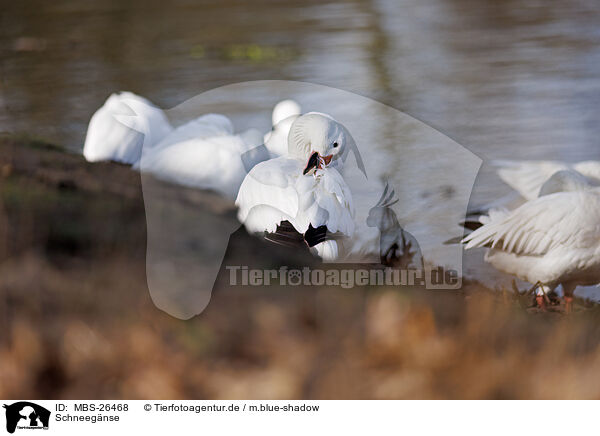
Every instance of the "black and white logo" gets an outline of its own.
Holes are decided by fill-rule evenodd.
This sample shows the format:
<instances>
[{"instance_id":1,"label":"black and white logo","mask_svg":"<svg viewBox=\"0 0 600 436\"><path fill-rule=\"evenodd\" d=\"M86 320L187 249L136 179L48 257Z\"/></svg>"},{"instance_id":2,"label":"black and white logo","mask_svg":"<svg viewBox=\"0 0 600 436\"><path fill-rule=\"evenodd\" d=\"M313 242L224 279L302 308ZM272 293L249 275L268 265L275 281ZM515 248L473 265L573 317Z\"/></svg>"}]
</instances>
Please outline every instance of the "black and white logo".
<instances>
[{"instance_id":1,"label":"black and white logo","mask_svg":"<svg viewBox=\"0 0 600 436\"><path fill-rule=\"evenodd\" d=\"M51 412L45 408L34 403L25 401L21 401L8 405L2 405L6 410L6 430L10 433L14 433L16 429L48 429Z\"/></svg>"}]
</instances>

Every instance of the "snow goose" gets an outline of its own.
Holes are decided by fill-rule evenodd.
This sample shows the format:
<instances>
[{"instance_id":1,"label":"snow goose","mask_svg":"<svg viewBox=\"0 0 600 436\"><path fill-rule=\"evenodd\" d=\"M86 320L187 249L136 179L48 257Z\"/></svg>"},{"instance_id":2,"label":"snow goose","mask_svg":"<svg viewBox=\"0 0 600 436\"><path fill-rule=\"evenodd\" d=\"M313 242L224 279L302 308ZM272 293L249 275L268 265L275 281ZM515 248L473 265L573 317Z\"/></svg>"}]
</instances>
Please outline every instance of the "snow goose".
<instances>
[{"instance_id":1,"label":"snow goose","mask_svg":"<svg viewBox=\"0 0 600 436\"><path fill-rule=\"evenodd\" d=\"M243 157L246 152L262 144L262 134L257 130L251 129L241 134L234 134L232 124L227 117L217 114L207 114L178 127L156 145L143 150L140 162L133 166L144 173L150 173L159 179L185 186L214 190L234 200L247 171L247 167L252 167L254 163L244 162ZM260 160L268 158L268 155L262 156L254 155L253 159Z\"/></svg>"},{"instance_id":2,"label":"snow goose","mask_svg":"<svg viewBox=\"0 0 600 436\"><path fill-rule=\"evenodd\" d=\"M129 92L123 92L118 94L112 94L107 100L102 107L95 112L89 123L83 150L84 157L91 162L110 160L125 163L132 164L139 160L142 146L152 146L160 141L171 132L172 128L163 111L144 98ZM124 124L123 119L128 119ZM141 132L148 136L142 136Z\"/></svg>"},{"instance_id":3,"label":"snow goose","mask_svg":"<svg viewBox=\"0 0 600 436\"><path fill-rule=\"evenodd\" d=\"M340 168L350 146L351 137L343 127L328 115L312 112L296 118L291 127L288 137L288 155L261 162L254 167L245 178L240 188L236 201L239 219L250 233L264 233L269 240L286 245L298 241L325 260L334 260L340 255L336 237L353 235L354 229L352 195L346 183L336 168Z\"/></svg>"},{"instance_id":4,"label":"snow goose","mask_svg":"<svg viewBox=\"0 0 600 436\"><path fill-rule=\"evenodd\" d=\"M555 172L541 188L541 196L527 202L513 211L499 209L490 211L488 216L481 217L481 226L463 239L467 249L482 247L489 248L484 259L496 268L533 284L538 290L536 301L544 308L544 295L562 285L567 312L571 310L574 289L578 286L588 286L600 283L600 188L591 186L582 175L572 170Z\"/></svg>"}]
</instances>

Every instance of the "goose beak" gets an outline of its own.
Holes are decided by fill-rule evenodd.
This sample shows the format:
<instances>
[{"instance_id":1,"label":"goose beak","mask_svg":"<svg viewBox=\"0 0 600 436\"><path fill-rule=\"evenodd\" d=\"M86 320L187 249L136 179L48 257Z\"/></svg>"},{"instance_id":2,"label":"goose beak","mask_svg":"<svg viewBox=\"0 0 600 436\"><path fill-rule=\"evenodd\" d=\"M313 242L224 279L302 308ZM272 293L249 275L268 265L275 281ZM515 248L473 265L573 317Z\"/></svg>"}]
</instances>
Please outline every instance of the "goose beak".
<instances>
[{"instance_id":1,"label":"goose beak","mask_svg":"<svg viewBox=\"0 0 600 436\"><path fill-rule=\"evenodd\" d=\"M321 169L325 166L329 165L334 155L323 156L325 157L320 156L318 152L313 152L308 161L307 165L303 171L303 175L305 175L313 170Z\"/></svg>"},{"instance_id":2,"label":"goose beak","mask_svg":"<svg viewBox=\"0 0 600 436\"><path fill-rule=\"evenodd\" d=\"M304 170L303 171L303 175L305 175L314 170L315 170L320 167L319 155L317 151L311 154L311 155Z\"/></svg>"}]
</instances>

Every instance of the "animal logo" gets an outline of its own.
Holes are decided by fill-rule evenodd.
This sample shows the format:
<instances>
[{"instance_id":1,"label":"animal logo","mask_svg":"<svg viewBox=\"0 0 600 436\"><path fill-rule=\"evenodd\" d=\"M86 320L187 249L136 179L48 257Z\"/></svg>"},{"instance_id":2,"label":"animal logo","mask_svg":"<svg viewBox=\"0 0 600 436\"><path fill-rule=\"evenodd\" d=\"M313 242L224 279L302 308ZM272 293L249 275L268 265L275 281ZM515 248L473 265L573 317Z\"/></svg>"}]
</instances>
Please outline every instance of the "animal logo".
<instances>
[{"instance_id":1,"label":"animal logo","mask_svg":"<svg viewBox=\"0 0 600 436\"><path fill-rule=\"evenodd\" d=\"M22 429L48 429L51 412L45 408L34 403L25 401L21 401L8 405L4 405L6 417L6 428L9 433L14 433L17 428Z\"/></svg>"},{"instance_id":2,"label":"animal logo","mask_svg":"<svg viewBox=\"0 0 600 436\"><path fill-rule=\"evenodd\" d=\"M395 190L390 188L387 182L381 197L377 203L369 212L367 219L367 226L372 227L378 227L380 234L380 260L383 265L403 269L413 269L424 270L423 258L420 247L415 237L403 229L400 224L396 214L391 207L400 200L394 199L395 195Z\"/></svg>"}]
</instances>

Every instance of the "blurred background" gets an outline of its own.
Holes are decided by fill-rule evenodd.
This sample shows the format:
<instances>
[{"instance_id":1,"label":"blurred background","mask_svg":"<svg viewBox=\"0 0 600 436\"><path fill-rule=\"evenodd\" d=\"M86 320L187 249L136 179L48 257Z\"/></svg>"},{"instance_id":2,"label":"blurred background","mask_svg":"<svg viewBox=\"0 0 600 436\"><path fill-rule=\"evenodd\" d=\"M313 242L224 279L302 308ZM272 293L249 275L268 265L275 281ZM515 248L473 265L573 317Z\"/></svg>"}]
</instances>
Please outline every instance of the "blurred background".
<instances>
[{"instance_id":1,"label":"blurred background","mask_svg":"<svg viewBox=\"0 0 600 436\"><path fill-rule=\"evenodd\" d=\"M3 3L0 40L2 89L0 131L34 133L77 150L81 149L88 119L112 91L129 90L147 97L161 107L170 108L201 92L230 83L252 80L275 79L307 81L339 88L373 98L401 110L434 127L487 160L499 157L585 159L598 151L599 124L596 112L600 97L600 13L594 1L578 0L561 2L525 1L480 2L467 0L306 2L264 0L211 2L175 0L171 2L94 0L89 2L29 0Z\"/></svg>"},{"instance_id":2,"label":"blurred background","mask_svg":"<svg viewBox=\"0 0 600 436\"><path fill-rule=\"evenodd\" d=\"M143 95L162 108L171 108L200 93L222 85L251 80L278 79L312 82L350 91L392 106L442 132L484 160L470 203L476 206L509 192L486 163L499 158L580 160L600 158L600 10L592 0L554 2L449 0L259 1L58 1L29 0L3 3L0 12L0 132L4 132L0 236L3 343L0 356L0 397L109 397L414 398L594 397L600 395L592 370L600 363L594 309L568 325L551 317L525 316L520 304L492 295L471 299L468 290L442 297L393 291L291 294L279 301L267 291L251 296L234 290L215 301L207 315L189 322L176 321L157 311L148 299L144 275L145 225L138 180L121 169L102 165L92 170L38 145L47 141L80 153L90 117L113 91L128 90ZM465 275L492 288L498 274L481 263L481 252L465 260ZM133 187L131 192L109 186L106 177ZM69 171L86 173L76 181L64 182ZM188 371L189 380L180 379L182 370Z\"/></svg>"}]
</instances>

